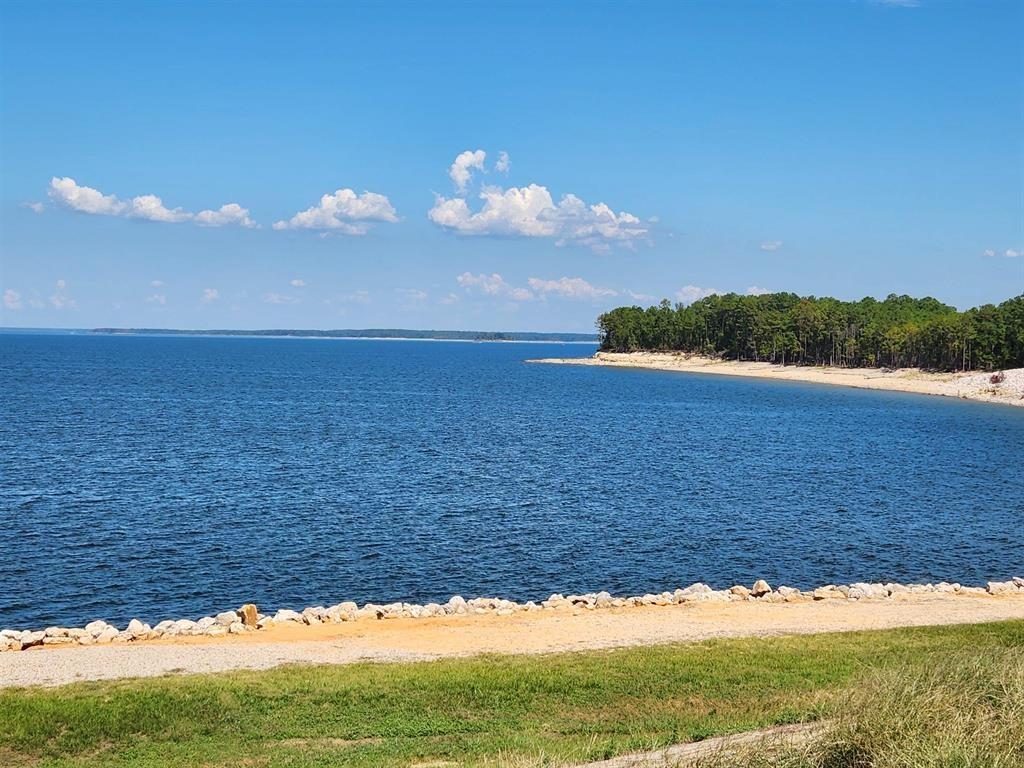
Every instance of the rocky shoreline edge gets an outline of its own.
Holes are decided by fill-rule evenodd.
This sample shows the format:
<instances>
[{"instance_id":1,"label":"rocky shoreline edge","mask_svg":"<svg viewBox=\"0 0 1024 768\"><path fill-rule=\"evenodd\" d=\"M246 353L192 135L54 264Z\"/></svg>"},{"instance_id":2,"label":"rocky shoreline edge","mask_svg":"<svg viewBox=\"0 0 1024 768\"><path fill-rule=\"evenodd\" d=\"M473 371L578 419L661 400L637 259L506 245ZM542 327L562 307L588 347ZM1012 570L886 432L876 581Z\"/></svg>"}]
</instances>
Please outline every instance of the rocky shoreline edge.
<instances>
[{"instance_id":1,"label":"rocky shoreline edge","mask_svg":"<svg viewBox=\"0 0 1024 768\"><path fill-rule=\"evenodd\" d=\"M764 580L758 580L750 587L738 585L718 591L703 583L660 593L618 598L606 592L571 595L553 594L545 601L520 603L500 598L464 598L455 595L445 603L413 604L409 603L365 604L361 607L350 601L326 607L317 606L298 611L282 609L271 615L261 614L255 604L246 604L237 609L198 619L165 620L153 626L133 618L123 630L102 620L93 621L81 628L50 627L43 630L0 630L0 651L19 651L50 646L89 645L137 642L176 637L218 637L256 632L278 625L304 625L331 624L370 619L449 617L488 614L502 616L531 611L590 610L712 602L785 602L887 600L907 595L936 593L969 596L1024 595L1024 578L1018 576L1006 581L989 581L984 587L945 582L936 584L854 583L847 585L828 585L805 591L786 586L773 587Z\"/></svg>"}]
</instances>

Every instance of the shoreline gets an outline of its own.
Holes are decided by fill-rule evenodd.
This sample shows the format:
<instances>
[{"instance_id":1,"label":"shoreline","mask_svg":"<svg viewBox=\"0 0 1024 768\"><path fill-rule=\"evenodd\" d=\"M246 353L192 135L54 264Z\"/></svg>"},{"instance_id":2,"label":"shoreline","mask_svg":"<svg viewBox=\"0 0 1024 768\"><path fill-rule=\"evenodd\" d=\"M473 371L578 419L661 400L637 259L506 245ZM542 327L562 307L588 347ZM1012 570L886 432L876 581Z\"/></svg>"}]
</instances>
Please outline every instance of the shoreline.
<instances>
[{"instance_id":1,"label":"shoreline","mask_svg":"<svg viewBox=\"0 0 1024 768\"><path fill-rule=\"evenodd\" d=\"M1024 407L1024 368L1003 370L1004 380L999 383L991 382L992 372L959 372L941 373L910 369L850 368L803 366L784 366L780 364L724 360L680 353L660 352L643 352L621 353L599 351L590 358L547 358L527 360L528 363L633 368L674 372L720 375L798 382L949 397L974 401Z\"/></svg>"},{"instance_id":2,"label":"shoreline","mask_svg":"<svg viewBox=\"0 0 1024 768\"><path fill-rule=\"evenodd\" d=\"M289 663L351 663L361 661L407 661L496 653L545 653L696 641L718 637L769 636L1024 619L1024 577L979 587L948 583L930 584L860 583L824 586L805 591L758 581L751 587L738 585L718 591L700 582L684 589L633 597L614 597L606 592L564 596L558 593L539 603L520 604L498 598L452 598L445 604L338 605L264 615L252 604L199 620L164 621L152 628L134 619L124 631L98 620L78 629L52 627L42 631L0 631L0 687L24 685L58 685L75 681L242 669L263 669Z\"/></svg>"},{"instance_id":3,"label":"shoreline","mask_svg":"<svg viewBox=\"0 0 1024 768\"><path fill-rule=\"evenodd\" d=\"M573 606L549 612L521 612L503 617L495 613L315 624L281 623L258 633L225 636L165 638L138 644L43 647L20 653L0 653L0 688L34 686L52 687L77 682L267 669L294 664L402 663L486 655L533 655L698 642L719 638L771 637L1024 620L1024 589L1001 595L966 593L899 594L884 600L824 600L728 602L708 601L595 610Z\"/></svg>"}]
</instances>

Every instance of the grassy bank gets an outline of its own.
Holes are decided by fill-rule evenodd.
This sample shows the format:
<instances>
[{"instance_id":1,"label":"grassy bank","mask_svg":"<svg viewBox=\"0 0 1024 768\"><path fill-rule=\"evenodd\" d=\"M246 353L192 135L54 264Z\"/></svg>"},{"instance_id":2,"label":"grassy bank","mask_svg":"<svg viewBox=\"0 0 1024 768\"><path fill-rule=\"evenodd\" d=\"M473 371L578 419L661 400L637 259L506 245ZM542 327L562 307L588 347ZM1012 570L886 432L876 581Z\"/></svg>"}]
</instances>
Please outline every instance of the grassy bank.
<instances>
[{"instance_id":1,"label":"grassy bank","mask_svg":"<svg viewBox=\"0 0 1024 768\"><path fill-rule=\"evenodd\" d=\"M269 671L73 685L58 689L0 691L0 764L52 766L129 765L379 766L384 765L560 765L773 724L837 716L853 739L853 720L843 716L855 704L877 709L880 723L908 721L901 713L912 699L902 693L885 705L886 695L900 686L877 682L921 679L949 667L951 658L1019 659L1024 650L1024 621L993 624L767 639L725 640L696 644L534 657L495 657L410 664L283 668ZM974 765L983 763L951 762L934 765ZM873 691L882 698L865 704Z\"/></svg>"}]
</instances>

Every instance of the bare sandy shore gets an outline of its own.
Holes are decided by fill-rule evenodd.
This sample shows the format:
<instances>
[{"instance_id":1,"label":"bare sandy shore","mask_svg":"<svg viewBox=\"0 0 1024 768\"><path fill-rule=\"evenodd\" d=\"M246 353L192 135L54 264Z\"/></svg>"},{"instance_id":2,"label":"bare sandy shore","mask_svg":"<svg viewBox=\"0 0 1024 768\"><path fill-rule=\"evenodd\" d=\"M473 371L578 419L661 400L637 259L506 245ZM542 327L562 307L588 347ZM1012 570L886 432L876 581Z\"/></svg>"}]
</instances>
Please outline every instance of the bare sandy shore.
<instances>
[{"instance_id":1,"label":"bare sandy shore","mask_svg":"<svg viewBox=\"0 0 1024 768\"><path fill-rule=\"evenodd\" d=\"M577 609L518 613L508 616L478 615L362 621L317 625L276 625L262 632L217 638L184 637L127 645L45 647L0 655L0 687L41 685L53 686L77 681L268 668L291 663L345 664L360 661L392 662L470 656L488 653L546 653L693 641L724 637L769 636L1024 619L1024 593L997 596L931 593L894 595L890 600L833 600L784 603L741 602L729 603L708 602L589 611Z\"/></svg>"},{"instance_id":2,"label":"bare sandy shore","mask_svg":"<svg viewBox=\"0 0 1024 768\"><path fill-rule=\"evenodd\" d=\"M537 363L623 367L784 380L944 396L1024 407L1024 368L1005 370L1003 382L992 384L992 373L937 373L911 369L890 370L867 368L841 368L798 366L784 366L768 363L728 361L679 353L636 352L632 353L599 352L588 358L550 358L527 361Z\"/></svg>"}]
</instances>

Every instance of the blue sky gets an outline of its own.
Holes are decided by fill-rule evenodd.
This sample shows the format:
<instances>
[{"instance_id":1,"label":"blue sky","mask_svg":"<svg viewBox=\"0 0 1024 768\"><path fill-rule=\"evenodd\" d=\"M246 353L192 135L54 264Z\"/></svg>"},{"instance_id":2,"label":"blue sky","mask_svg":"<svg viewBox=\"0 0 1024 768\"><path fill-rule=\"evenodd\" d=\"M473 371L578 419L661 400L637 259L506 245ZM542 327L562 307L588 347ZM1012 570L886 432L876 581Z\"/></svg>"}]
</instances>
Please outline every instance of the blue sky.
<instances>
[{"instance_id":1,"label":"blue sky","mask_svg":"<svg viewBox=\"0 0 1024 768\"><path fill-rule=\"evenodd\" d=\"M0 11L0 284L2 325L44 327L310 328L377 327L587 331L604 308L663 297L688 300L711 291L785 290L850 299L893 292L935 296L963 308L1024 292L1024 224L1024 5L1017 1L794 2L259 4L5 3Z\"/></svg>"}]
</instances>

